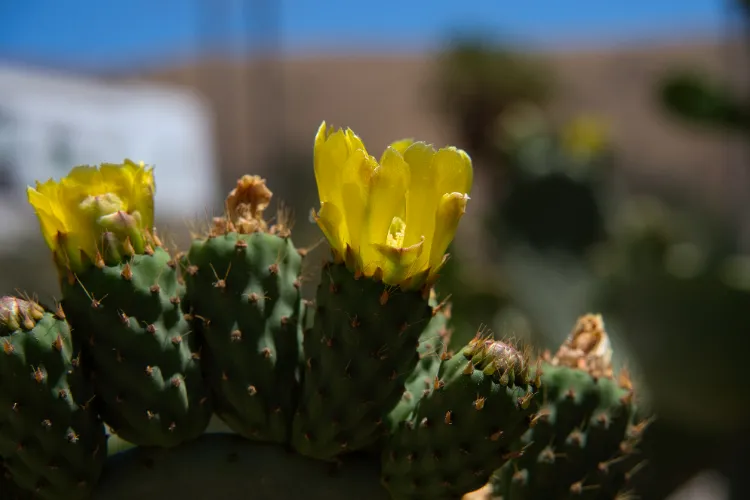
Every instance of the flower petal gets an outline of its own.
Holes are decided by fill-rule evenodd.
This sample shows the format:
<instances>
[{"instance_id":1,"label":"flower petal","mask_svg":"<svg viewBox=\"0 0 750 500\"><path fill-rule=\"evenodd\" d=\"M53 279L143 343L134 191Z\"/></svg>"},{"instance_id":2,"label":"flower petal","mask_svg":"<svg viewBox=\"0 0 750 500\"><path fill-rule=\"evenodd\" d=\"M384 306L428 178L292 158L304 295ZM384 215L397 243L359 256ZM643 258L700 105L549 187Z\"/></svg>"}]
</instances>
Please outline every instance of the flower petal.
<instances>
[{"instance_id":1,"label":"flower petal","mask_svg":"<svg viewBox=\"0 0 750 500\"><path fill-rule=\"evenodd\" d=\"M410 138L408 138L392 142L381 157L380 161L381 163L384 161L384 157L388 150L389 147L393 149L403 156L403 155L406 150L410 146L414 143L414 140Z\"/></svg>"},{"instance_id":2,"label":"flower petal","mask_svg":"<svg viewBox=\"0 0 750 500\"><path fill-rule=\"evenodd\" d=\"M320 211L316 214L315 219L318 225L321 229L329 243L333 251L340 256L344 255L343 239L341 237L341 231L345 229L343 216L339 208L330 202L322 202Z\"/></svg>"},{"instance_id":3,"label":"flower petal","mask_svg":"<svg viewBox=\"0 0 750 500\"><path fill-rule=\"evenodd\" d=\"M416 264L417 268L427 263L435 221L434 216L438 201L435 195L435 172L433 166L435 151L433 147L423 142L415 142L404 152L404 157L409 166L411 174L406 203L406 232L404 240L404 246L410 246L422 241L424 246L420 261Z\"/></svg>"},{"instance_id":4,"label":"flower petal","mask_svg":"<svg viewBox=\"0 0 750 500\"><path fill-rule=\"evenodd\" d=\"M434 272L440 267L447 249L454 237L460 220L465 212L468 200L468 196L463 193L454 192L442 196L439 202L437 210L435 214L435 231L432 240L432 245L430 249L429 262L430 269Z\"/></svg>"},{"instance_id":5,"label":"flower petal","mask_svg":"<svg viewBox=\"0 0 750 500\"><path fill-rule=\"evenodd\" d=\"M368 209L368 238L372 243L384 244L388 235L390 225L395 216L405 220L406 210L406 194L409 183L410 175L409 166L401 155L394 149L388 148L384 154L381 164L374 172L371 179L370 194Z\"/></svg>"},{"instance_id":6,"label":"flower petal","mask_svg":"<svg viewBox=\"0 0 750 500\"><path fill-rule=\"evenodd\" d=\"M360 237L362 233L365 219L367 202L369 194L370 178L376 165L373 159L367 156L363 149L356 149L346 162L342 170L342 191L343 211L349 238L348 242L357 259L361 259L361 251Z\"/></svg>"},{"instance_id":7,"label":"flower petal","mask_svg":"<svg viewBox=\"0 0 750 500\"><path fill-rule=\"evenodd\" d=\"M64 219L59 218L56 214L55 207L51 204L51 199L32 187L27 187L27 194L28 200L36 212L40 223L42 234L48 246L54 247L57 233L63 233L67 232ZM47 188L45 191L50 192Z\"/></svg>"},{"instance_id":8,"label":"flower petal","mask_svg":"<svg viewBox=\"0 0 750 500\"><path fill-rule=\"evenodd\" d=\"M456 192L461 193L470 194L473 178L473 172L471 160L465 152L454 147L445 147L436 152L433 162L435 172L436 195L440 198L443 194Z\"/></svg>"}]
</instances>

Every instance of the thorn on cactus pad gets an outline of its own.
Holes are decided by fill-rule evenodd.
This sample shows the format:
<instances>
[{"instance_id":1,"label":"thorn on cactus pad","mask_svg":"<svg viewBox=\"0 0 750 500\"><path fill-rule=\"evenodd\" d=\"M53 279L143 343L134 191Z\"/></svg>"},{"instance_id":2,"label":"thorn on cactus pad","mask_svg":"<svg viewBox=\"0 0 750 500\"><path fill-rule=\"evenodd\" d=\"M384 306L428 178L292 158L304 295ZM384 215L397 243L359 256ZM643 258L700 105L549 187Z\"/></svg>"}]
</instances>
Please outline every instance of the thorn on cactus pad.
<instances>
[{"instance_id":1,"label":"thorn on cactus pad","mask_svg":"<svg viewBox=\"0 0 750 500\"><path fill-rule=\"evenodd\" d=\"M213 282L213 287L222 291L226 289L227 285L226 281L230 272L232 263L230 261L227 267L227 270L223 278L219 278L215 268L214 268L213 264L208 264L211 268L214 275L216 281Z\"/></svg>"},{"instance_id":2,"label":"thorn on cactus pad","mask_svg":"<svg viewBox=\"0 0 750 500\"><path fill-rule=\"evenodd\" d=\"M477 399L475 399L473 403L472 402L473 406L476 410L482 410L484 407L486 399L485 397L479 397L478 395Z\"/></svg>"},{"instance_id":3,"label":"thorn on cactus pad","mask_svg":"<svg viewBox=\"0 0 750 500\"><path fill-rule=\"evenodd\" d=\"M46 378L46 374L45 373L41 367L36 367L35 369L34 367L32 374L32 378L36 383L40 384L44 382Z\"/></svg>"}]
</instances>

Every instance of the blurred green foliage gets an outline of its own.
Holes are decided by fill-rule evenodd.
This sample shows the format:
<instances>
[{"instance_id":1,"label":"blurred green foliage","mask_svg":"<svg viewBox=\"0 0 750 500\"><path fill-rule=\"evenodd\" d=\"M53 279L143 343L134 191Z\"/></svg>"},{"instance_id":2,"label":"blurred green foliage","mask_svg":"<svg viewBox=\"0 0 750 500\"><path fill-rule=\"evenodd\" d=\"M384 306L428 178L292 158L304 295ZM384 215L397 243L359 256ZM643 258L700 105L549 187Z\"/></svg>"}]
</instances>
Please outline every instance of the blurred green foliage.
<instances>
[{"instance_id":1,"label":"blurred green foliage","mask_svg":"<svg viewBox=\"0 0 750 500\"><path fill-rule=\"evenodd\" d=\"M581 116L560 124L551 119L544 108L555 96L554 78L539 60L482 42L463 40L441 59L440 106L478 163L487 163L485 180L492 183L492 201L486 206L485 226L490 245L485 250L482 278L467 274L459 251L441 281L443 294L452 292L459 323L468 325L491 322L504 310L518 311L538 347L563 340L549 337L549 332L565 332L571 317L591 311L602 312L621 358L627 359L651 406L661 418L644 445L656 469L643 476L638 485L639 498L664 498L702 468L719 468L750 422L750 383L744 372L744 359L750 348L748 309L750 302L750 255L743 254L735 222L723 219L685 194L649 185L650 198L630 188L613 190L618 161L615 145L610 143L606 123L593 116ZM671 71L653 86L657 104L673 117L715 133L750 135L750 104L714 77L696 70ZM513 334L512 329L499 328L499 335Z\"/></svg>"},{"instance_id":2,"label":"blurred green foliage","mask_svg":"<svg viewBox=\"0 0 750 500\"><path fill-rule=\"evenodd\" d=\"M665 78L660 87L660 100L668 112L688 122L710 128L734 132L750 132L750 102L745 102L730 89L701 72L693 70L676 71Z\"/></svg>"},{"instance_id":3,"label":"blurred green foliage","mask_svg":"<svg viewBox=\"0 0 750 500\"><path fill-rule=\"evenodd\" d=\"M502 184L496 187L501 194L494 202L487 216L487 229L499 241L522 241L539 251L556 250L581 256L594 244L600 242L605 237L604 218L599 199L602 183L606 181L612 161L605 123L593 116L579 116L558 127L554 127L544 116L542 111L525 103L502 118L499 150L502 155L507 174Z\"/></svg>"},{"instance_id":4,"label":"blurred green foliage","mask_svg":"<svg viewBox=\"0 0 750 500\"><path fill-rule=\"evenodd\" d=\"M441 55L434 89L437 106L456 128L460 143L473 157L484 157L492 154L491 148L495 137L497 120L508 108L519 102L542 104L548 102L552 97L555 86L553 76L544 63L534 57L488 43L476 37L457 37Z\"/></svg>"}]
</instances>

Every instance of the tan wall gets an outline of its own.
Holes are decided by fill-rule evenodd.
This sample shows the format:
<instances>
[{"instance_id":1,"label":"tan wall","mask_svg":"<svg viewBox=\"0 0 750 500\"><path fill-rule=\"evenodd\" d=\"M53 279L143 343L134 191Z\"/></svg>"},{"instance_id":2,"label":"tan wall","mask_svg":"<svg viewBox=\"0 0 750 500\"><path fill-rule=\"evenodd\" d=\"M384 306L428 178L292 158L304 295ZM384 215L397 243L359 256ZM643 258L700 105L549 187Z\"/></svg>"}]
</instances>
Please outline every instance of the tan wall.
<instances>
[{"instance_id":1,"label":"tan wall","mask_svg":"<svg viewBox=\"0 0 750 500\"><path fill-rule=\"evenodd\" d=\"M369 55L312 57L271 61L230 61L217 59L132 77L191 86L206 97L215 108L221 166L226 180L246 171L261 172L275 140L283 140L283 149L310 152L314 133L321 120L352 127L365 141L372 153L379 152L389 141L404 136L413 136L439 144L450 143L453 135L448 126L431 108L427 90L434 67L434 58L429 53L410 56ZM696 65L716 72L739 86L747 83L748 69L736 43L707 40L644 45L627 48L552 52L545 54L560 78L561 88L554 112L562 117L579 112L598 112L610 119L613 136L620 147L623 162L631 171L649 176L666 176L669 182L684 183L718 200L733 183L727 172L729 166L747 160L738 146L730 144L726 139L694 130L665 116L654 105L653 85L661 74L671 68ZM281 78L269 84L262 78L270 74ZM284 98L281 112L275 99Z\"/></svg>"}]
</instances>

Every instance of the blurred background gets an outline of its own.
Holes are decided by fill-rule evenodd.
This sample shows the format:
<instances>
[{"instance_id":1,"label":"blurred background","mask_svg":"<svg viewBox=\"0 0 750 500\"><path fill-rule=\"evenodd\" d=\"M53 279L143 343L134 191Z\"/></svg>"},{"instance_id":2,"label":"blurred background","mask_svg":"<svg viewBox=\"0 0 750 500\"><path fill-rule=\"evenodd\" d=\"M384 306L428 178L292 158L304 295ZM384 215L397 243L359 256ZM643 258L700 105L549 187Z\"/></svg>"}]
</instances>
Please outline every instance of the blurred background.
<instances>
[{"instance_id":1,"label":"blurred background","mask_svg":"<svg viewBox=\"0 0 750 500\"><path fill-rule=\"evenodd\" d=\"M53 267L25 193L25 185L65 175L73 165L120 161L126 157L155 165L158 227L170 245L186 248L191 235L221 211L224 197L243 173L258 174L268 179L276 205L294 209L296 245L315 248L304 293L311 298L326 250L308 214L318 201L312 166L312 140L320 121L353 128L376 158L389 142L406 137L465 148L473 158L476 176L472 198L438 291L453 300L454 340L460 346L481 327L531 342L540 349L555 349L567 335L578 315L601 311L615 345L617 362L632 371L641 389L642 406L659 414L642 446L650 464L634 480L637 498L750 499L750 382L746 367L750 344L750 4L747 0L575 1L504 2L500 0L380 2L281 0L177 0L112 2L88 0L6 0L0 3L0 293L36 292L44 302L58 294Z\"/></svg>"}]
</instances>

